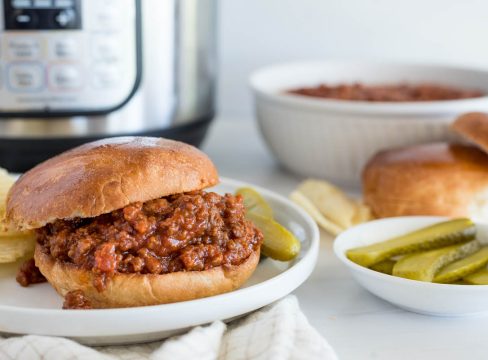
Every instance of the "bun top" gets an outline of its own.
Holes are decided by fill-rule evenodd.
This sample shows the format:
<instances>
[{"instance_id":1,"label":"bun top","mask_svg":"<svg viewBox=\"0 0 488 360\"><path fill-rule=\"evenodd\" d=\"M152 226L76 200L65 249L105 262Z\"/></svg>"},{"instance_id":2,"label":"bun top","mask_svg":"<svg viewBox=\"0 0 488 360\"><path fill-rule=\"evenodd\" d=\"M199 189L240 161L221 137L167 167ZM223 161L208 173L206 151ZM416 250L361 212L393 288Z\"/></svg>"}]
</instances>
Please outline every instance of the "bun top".
<instances>
[{"instance_id":1,"label":"bun top","mask_svg":"<svg viewBox=\"0 0 488 360\"><path fill-rule=\"evenodd\" d=\"M452 174L453 170L462 171L475 170L484 173L488 173L488 155L473 146L459 144L445 143L428 143L430 144L407 146L381 151L374 156L367 164L366 169L373 167L393 167L399 170L412 167L428 169L434 168L438 171L446 171Z\"/></svg>"},{"instance_id":2,"label":"bun top","mask_svg":"<svg viewBox=\"0 0 488 360\"><path fill-rule=\"evenodd\" d=\"M58 219L65 219L93 217L116 210L134 202L143 202L173 194L200 190L218 183L217 169L206 155L194 147L180 142L161 138L143 137L119 137L105 139L85 144L54 157L38 165L21 176L8 193L6 219L19 229L32 229L41 227Z\"/></svg>"},{"instance_id":3,"label":"bun top","mask_svg":"<svg viewBox=\"0 0 488 360\"><path fill-rule=\"evenodd\" d=\"M488 155L474 146L442 143L406 147L383 151L374 156L366 166L363 173L363 186L365 202L371 207L376 217L385 217L409 215L475 216L488 211L486 198L488 194Z\"/></svg>"},{"instance_id":4,"label":"bun top","mask_svg":"<svg viewBox=\"0 0 488 360\"><path fill-rule=\"evenodd\" d=\"M486 152L488 152L488 114L476 112L472 112L460 116L456 120L451 126L451 128L466 139L472 142L477 145Z\"/></svg>"}]
</instances>

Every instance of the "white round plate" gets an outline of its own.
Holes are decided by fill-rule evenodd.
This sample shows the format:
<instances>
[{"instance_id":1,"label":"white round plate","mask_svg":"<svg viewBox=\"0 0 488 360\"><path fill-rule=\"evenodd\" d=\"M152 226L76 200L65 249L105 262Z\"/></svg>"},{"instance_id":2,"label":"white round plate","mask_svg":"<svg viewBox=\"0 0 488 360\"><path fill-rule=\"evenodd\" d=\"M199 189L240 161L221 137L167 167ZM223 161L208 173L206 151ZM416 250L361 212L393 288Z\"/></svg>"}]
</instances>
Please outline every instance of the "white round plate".
<instances>
[{"instance_id":1,"label":"white round plate","mask_svg":"<svg viewBox=\"0 0 488 360\"><path fill-rule=\"evenodd\" d=\"M87 344L98 345L143 342L159 339L182 332L190 327L204 324L219 320L228 320L251 312L275 301L293 291L309 277L316 263L319 245L319 235L317 226L307 214L287 199L270 191L251 185L261 193L273 208L276 219L296 235L302 243L302 250L298 257L292 261L286 263L274 261L269 258L261 261L251 278L241 289L225 294L201 299L164 305L121 309L85 310L61 310L62 300L48 283L23 288L15 282L15 276L18 264L0 266L0 333L15 334L34 334L69 337ZM212 190L220 193L233 192L240 187L250 185L224 178L221 184Z\"/></svg>"},{"instance_id":2,"label":"white round plate","mask_svg":"<svg viewBox=\"0 0 488 360\"><path fill-rule=\"evenodd\" d=\"M383 299L407 310L429 315L442 316L466 316L488 314L488 285L463 285L430 283L401 278L377 272L361 266L349 260L345 254L347 250L356 247L368 245L385 240L446 220L448 218L424 216L390 218L369 222L352 228L340 234L336 239L334 245L334 251L337 257L347 266L358 283L370 292ZM476 223L477 231L477 239L484 244L488 244L488 224Z\"/></svg>"}]
</instances>

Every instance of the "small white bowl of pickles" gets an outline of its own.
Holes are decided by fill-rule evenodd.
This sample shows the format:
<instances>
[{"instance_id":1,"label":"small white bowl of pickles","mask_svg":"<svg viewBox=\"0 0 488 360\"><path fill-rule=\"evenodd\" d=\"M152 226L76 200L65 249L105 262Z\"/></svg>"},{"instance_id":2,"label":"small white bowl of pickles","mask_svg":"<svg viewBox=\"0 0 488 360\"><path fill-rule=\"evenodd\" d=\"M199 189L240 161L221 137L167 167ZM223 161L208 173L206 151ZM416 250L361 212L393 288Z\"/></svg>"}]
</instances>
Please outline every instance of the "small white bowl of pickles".
<instances>
[{"instance_id":1,"label":"small white bowl of pickles","mask_svg":"<svg viewBox=\"0 0 488 360\"><path fill-rule=\"evenodd\" d=\"M424 314L440 316L451 316L488 315L488 223L474 223L467 219L450 219L443 217L413 216L382 219L373 221L356 226L340 234L335 240L334 249L336 256L347 266L358 283L376 296L407 310Z\"/></svg>"}]
</instances>

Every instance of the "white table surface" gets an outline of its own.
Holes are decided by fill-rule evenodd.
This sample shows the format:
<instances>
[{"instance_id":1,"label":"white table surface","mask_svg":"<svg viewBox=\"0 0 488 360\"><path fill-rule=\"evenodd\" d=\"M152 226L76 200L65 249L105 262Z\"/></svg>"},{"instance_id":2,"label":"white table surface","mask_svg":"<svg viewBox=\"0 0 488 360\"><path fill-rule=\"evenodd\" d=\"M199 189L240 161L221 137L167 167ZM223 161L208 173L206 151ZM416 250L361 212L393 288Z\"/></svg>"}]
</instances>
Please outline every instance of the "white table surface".
<instances>
[{"instance_id":1,"label":"white table surface","mask_svg":"<svg viewBox=\"0 0 488 360\"><path fill-rule=\"evenodd\" d=\"M322 231L319 259L317 266L311 277L295 292L299 299L302 309L311 323L332 345L341 359L418 359L488 359L488 317L456 318L431 317L404 311L372 295L355 283L347 271L334 256L332 250L333 239ZM279 167L267 150L252 119L235 120L231 119L218 119L214 124L203 146L203 150L211 157L218 168L221 176L229 177L256 184L286 195L299 183L302 178L289 173Z\"/></svg>"}]
</instances>

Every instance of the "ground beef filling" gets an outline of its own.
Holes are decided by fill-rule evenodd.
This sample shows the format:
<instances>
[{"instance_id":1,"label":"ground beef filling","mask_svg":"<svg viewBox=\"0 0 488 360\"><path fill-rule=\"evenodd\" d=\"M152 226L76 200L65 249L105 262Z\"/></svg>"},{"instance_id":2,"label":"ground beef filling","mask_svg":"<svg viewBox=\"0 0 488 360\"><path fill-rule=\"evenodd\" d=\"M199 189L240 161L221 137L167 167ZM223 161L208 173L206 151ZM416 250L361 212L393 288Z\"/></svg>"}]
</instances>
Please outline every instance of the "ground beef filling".
<instances>
[{"instance_id":1,"label":"ground beef filling","mask_svg":"<svg viewBox=\"0 0 488 360\"><path fill-rule=\"evenodd\" d=\"M344 100L360 101L379 102L405 102L428 101L452 100L481 97L485 95L482 91L428 83L420 84L405 84L366 85L359 83L353 83L351 84L344 84L332 85L322 84L318 86L295 89L289 91L290 93L314 97Z\"/></svg>"},{"instance_id":2,"label":"ground beef filling","mask_svg":"<svg viewBox=\"0 0 488 360\"><path fill-rule=\"evenodd\" d=\"M19 269L16 277L16 281L22 286L26 287L32 284L41 283L46 281L46 279L39 270L36 266L33 257L23 263Z\"/></svg>"},{"instance_id":3,"label":"ground beef filling","mask_svg":"<svg viewBox=\"0 0 488 360\"><path fill-rule=\"evenodd\" d=\"M239 265L247 259L261 244L263 237L260 231L249 221L245 219L245 209L241 197L228 194L222 196L212 192L199 191L169 196L144 203L139 202L131 204L119 210L93 218L76 219L67 221L59 220L38 230L38 241L46 253L57 259L94 272L96 289L102 291L109 277L117 273L163 274L180 271L199 271L221 266Z\"/></svg>"},{"instance_id":4,"label":"ground beef filling","mask_svg":"<svg viewBox=\"0 0 488 360\"><path fill-rule=\"evenodd\" d=\"M87 298L86 300L84 293L80 290L69 291L65 296L65 298L63 304L63 309L74 309L83 310L92 309L91 303Z\"/></svg>"}]
</instances>

